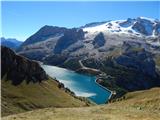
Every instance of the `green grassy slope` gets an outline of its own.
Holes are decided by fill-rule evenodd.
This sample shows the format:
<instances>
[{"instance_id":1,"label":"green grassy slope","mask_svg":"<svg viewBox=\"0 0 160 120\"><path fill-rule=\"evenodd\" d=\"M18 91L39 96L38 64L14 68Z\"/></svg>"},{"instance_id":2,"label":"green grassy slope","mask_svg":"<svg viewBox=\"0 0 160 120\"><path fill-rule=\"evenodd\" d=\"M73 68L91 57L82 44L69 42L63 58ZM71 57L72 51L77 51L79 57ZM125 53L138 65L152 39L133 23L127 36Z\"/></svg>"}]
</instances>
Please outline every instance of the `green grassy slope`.
<instances>
[{"instance_id":1,"label":"green grassy slope","mask_svg":"<svg viewBox=\"0 0 160 120\"><path fill-rule=\"evenodd\" d=\"M160 88L153 88L153 89L142 91L127 93L124 98L120 100L113 103L110 103L106 105L97 106L89 107L83 108L85 107L75 108L51 108L41 109L24 113L10 116L2 118L2 120L159 120L160 116Z\"/></svg>"},{"instance_id":2,"label":"green grassy slope","mask_svg":"<svg viewBox=\"0 0 160 120\"><path fill-rule=\"evenodd\" d=\"M75 98L67 93L63 90L58 88L58 84L57 82L52 80L53 79L48 79L50 80L43 81L40 83L35 83L29 82L31 83L27 84L24 82L17 86L12 85L11 82L11 81L2 80L1 82L2 94L2 102L1 106L2 110L2 116L23 112L39 108L54 107L69 107L84 106L85 104L85 103Z\"/></svg>"}]
</instances>

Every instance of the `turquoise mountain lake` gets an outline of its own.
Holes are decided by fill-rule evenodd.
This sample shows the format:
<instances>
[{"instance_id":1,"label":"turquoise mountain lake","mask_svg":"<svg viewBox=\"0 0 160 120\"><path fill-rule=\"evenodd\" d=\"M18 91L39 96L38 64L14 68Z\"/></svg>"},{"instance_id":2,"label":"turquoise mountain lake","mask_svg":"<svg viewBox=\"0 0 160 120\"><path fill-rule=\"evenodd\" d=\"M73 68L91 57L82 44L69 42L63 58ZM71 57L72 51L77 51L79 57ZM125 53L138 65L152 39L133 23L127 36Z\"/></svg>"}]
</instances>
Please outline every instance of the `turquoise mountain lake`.
<instances>
[{"instance_id":1,"label":"turquoise mountain lake","mask_svg":"<svg viewBox=\"0 0 160 120\"><path fill-rule=\"evenodd\" d=\"M76 96L79 96L86 97L98 104L104 104L109 98L111 94L111 93L112 92L108 91L100 86L95 82L96 78L97 77L85 75L76 73L76 72L62 68L54 66L46 65L41 65L48 75L52 77L57 79L58 81L62 83L68 88L76 94Z\"/></svg>"}]
</instances>

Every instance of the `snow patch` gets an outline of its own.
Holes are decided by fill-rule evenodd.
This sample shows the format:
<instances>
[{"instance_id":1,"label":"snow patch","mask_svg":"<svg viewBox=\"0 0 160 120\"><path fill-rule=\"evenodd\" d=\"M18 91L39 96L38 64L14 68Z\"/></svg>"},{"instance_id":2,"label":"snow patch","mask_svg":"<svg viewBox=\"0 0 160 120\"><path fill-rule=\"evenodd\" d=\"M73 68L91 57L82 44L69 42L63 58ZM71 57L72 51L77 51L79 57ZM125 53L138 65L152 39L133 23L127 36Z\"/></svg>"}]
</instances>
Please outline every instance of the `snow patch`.
<instances>
[{"instance_id":1,"label":"snow patch","mask_svg":"<svg viewBox=\"0 0 160 120\"><path fill-rule=\"evenodd\" d=\"M155 21L155 19L146 17L140 17L138 18L148 20L154 23Z\"/></svg>"}]
</instances>

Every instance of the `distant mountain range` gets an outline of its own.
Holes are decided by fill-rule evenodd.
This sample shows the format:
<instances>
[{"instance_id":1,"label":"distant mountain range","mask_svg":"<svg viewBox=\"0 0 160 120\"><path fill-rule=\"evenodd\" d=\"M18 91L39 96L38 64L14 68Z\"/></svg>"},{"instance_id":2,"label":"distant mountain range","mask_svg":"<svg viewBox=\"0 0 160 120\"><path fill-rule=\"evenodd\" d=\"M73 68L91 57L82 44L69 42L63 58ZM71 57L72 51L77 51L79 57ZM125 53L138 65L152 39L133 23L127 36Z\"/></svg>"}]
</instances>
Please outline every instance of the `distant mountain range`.
<instances>
[{"instance_id":1,"label":"distant mountain range","mask_svg":"<svg viewBox=\"0 0 160 120\"><path fill-rule=\"evenodd\" d=\"M156 86L160 86L160 25L160 21L155 19L147 18L143 17L139 17L134 19L130 18L126 20L119 20L102 22L98 22L90 23L78 28L74 28L70 29L64 27L50 26L44 26L34 34L27 39L17 50L18 54L22 55L31 59L38 60L48 64L59 66L71 69L76 71L88 73L84 67L92 68L100 70L103 74L104 72L106 76L102 76L100 75L102 79L99 83L113 90L117 91L117 95L120 96L126 92L131 91L146 89Z\"/></svg>"},{"instance_id":2,"label":"distant mountain range","mask_svg":"<svg viewBox=\"0 0 160 120\"><path fill-rule=\"evenodd\" d=\"M7 38L7 39L3 37L1 37L1 45L11 48L12 50L16 50L22 43L23 42L16 39L12 38Z\"/></svg>"},{"instance_id":3,"label":"distant mountain range","mask_svg":"<svg viewBox=\"0 0 160 120\"><path fill-rule=\"evenodd\" d=\"M152 18L138 17L140 18L133 19L129 18L126 20L109 21L105 22L98 22L86 24L84 27L70 29L62 27L48 26L47 25L43 27L37 32L26 40L21 46L18 51L25 52L31 52L32 54L31 50L38 51L43 57L43 52L47 56L53 53L53 54L72 53L72 56L84 54L88 54L90 56L98 56L98 57L102 54L98 51L105 51L113 46L117 46L121 45L126 41L139 43L147 49L154 48L160 46L160 42L159 38L160 32L160 21L158 20L150 19ZM101 33L100 37L105 40L96 40L99 36Z\"/></svg>"},{"instance_id":4,"label":"distant mountain range","mask_svg":"<svg viewBox=\"0 0 160 120\"><path fill-rule=\"evenodd\" d=\"M105 32L109 32L118 33L122 34L120 33L134 34L138 36L140 35L143 36L141 35L150 36L155 36L159 34L160 34L160 22L159 20L143 17L139 17L135 19L129 18L126 20L119 20L103 22L98 22L87 24L81 28L85 30L83 31L94 32L98 32L96 31Z\"/></svg>"}]
</instances>

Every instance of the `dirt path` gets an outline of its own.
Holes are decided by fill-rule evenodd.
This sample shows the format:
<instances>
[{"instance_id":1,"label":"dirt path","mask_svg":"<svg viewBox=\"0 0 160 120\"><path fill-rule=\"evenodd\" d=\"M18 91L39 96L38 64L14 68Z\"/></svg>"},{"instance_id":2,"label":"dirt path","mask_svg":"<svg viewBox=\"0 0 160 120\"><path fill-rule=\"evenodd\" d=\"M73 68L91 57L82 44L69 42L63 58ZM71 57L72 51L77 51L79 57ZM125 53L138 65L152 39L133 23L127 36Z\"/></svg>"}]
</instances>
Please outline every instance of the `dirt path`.
<instances>
[{"instance_id":1,"label":"dirt path","mask_svg":"<svg viewBox=\"0 0 160 120\"><path fill-rule=\"evenodd\" d=\"M92 68L87 67L83 65L82 60L79 60L79 63L82 68L82 69L91 70L97 72L102 72L100 70Z\"/></svg>"}]
</instances>

